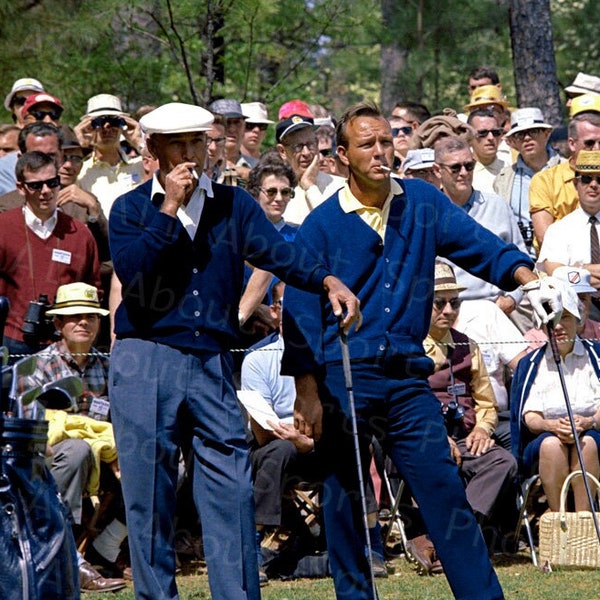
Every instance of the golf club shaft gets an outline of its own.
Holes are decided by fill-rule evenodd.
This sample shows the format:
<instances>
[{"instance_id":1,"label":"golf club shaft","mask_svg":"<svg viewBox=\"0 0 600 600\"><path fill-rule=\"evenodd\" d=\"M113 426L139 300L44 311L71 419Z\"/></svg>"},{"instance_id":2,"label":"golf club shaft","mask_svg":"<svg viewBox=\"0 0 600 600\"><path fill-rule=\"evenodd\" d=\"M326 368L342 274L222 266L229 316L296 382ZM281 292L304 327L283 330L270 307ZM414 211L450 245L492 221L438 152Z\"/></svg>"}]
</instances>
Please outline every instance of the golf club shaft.
<instances>
[{"instance_id":1,"label":"golf club shaft","mask_svg":"<svg viewBox=\"0 0 600 600\"><path fill-rule=\"evenodd\" d=\"M359 438L353 388L351 368L347 337L342 328L340 326L339 333L345 384L348 398L356 463L357 469L360 496L364 531L367 550L367 556L374 600L378 598L375 582L372 559L372 551L370 539L366 498Z\"/></svg>"},{"instance_id":2,"label":"golf club shaft","mask_svg":"<svg viewBox=\"0 0 600 600\"><path fill-rule=\"evenodd\" d=\"M584 463L583 456L579 439L575 424L574 416L570 402L560 356L554 333L554 324L550 321L547 325L548 337L554 360L556 364L565 401L568 416L579 462L581 469L583 480L598 541L600 545L600 526L594 506L593 497L587 476L587 472Z\"/></svg>"}]
</instances>

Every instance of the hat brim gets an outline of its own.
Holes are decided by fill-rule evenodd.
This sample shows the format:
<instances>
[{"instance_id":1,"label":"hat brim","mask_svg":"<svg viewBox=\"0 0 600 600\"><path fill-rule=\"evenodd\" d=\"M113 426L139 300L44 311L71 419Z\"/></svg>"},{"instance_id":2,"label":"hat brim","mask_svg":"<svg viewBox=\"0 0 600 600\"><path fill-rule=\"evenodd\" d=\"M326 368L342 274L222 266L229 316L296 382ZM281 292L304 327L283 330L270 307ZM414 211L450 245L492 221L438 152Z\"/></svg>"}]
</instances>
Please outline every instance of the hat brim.
<instances>
[{"instance_id":1,"label":"hat brim","mask_svg":"<svg viewBox=\"0 0 600 600\"><path fill-rule=\"evenodd\" d=\"M518 126L513 129L510 129L505 135L505 137L509 137L517 133L524 131L543 128L544 129L553 129L552 125L544 123L533 123L535 124L528 125Z\"/></svg>"},{"instance_id":2,"label":"hat brim","mask_svg":"<svg viewBox=\"0 0 600 600\"><path fill-rule=\"evenodd\" d=\"M101 109L87 113L84 117L94 118L102 116L120 116L122 117L129 116L129 114L122 111L119 111L115 109L105 108L107 109Z\"/></svg>"},{"instance_id":3,"label":"hat brim","mask_svg":"<svg viewBox=\"0 0 600 600\"><path fill-rule=\"evenodd\" d=\"M436 292L447 291L453 291L460 292L465 290L468 288L459 286L457 284L451 283L447 283L445 284L435 285L434 287L434 291Z\"/></svg>"},{"instance_id":4,"label":"hat brim","mask_svg":"<svg viewBox=\"0 0 600 600\"><path fill-rule=\"evenodd\" d=\"M289 126L278 136L278 141L282 142L281 141L287 136L295 131L309 127L312 128L315 126L311 123L306 121L301 121L303 122L294 123Z\"/></svg>"},{"instance_id":5,"label":"hat brim","mask_svg":"<svg viewBox=\"0 0 600 600\"><path fill-rule=\"evenodd\" d=\"M509 107L509 103L505 101L499 100L484 100L486 101L475 102L467 105L466 104L464 108L468 113L475 109L487 106L494 105L498 105L506 109Z\"/></svg>"},{"instance_id":6,"label":"hat brim","mask_svg":"<svg viewBox=\"0 0 600 600\"><path fill-rule=\"evenodd\" d=\"M109 314L109 310L93 307L78 305L77 305L47 310L45 314L49 316L66 316L80 314L97 314L101 316L106 316Z\"/></svg>"},{"instance_id":7,"label":"hat brim","mask_svg":"<svg viewBox=\"0 0 600 600\"><path fill-rule=\"evenodd\" d=\"M255 124L265 124L269 125L274 123L275 122L267 119L255 118L244 116L246 123Z\"/></svg>"},{"instance_id":8,"label":"hat brim","mask_svg":"<svg viewBox=\"0 0 600 600\"><path fill-rule=\"evenodd\" d=\"M564 92L568 94L585 94L592 93L599 94L600 92L595 90L583 88L578 86L574 86L572 85L565 88L564 87Z\"/></svg>"},{"instance_id":9,"label":"hat brim","mask_svg":"<svg viewBox=\"0 0 600 600\"><path fill-rule=\"evenodd\" d=\"M10 92L6 97L4 102L4 106L6 110L11 111L10 105L14 96L19 92L24 91L31 91L35 93L44 93L43 88L38 87L30 85L20 86Z\"/></svg>"}]
</instances>

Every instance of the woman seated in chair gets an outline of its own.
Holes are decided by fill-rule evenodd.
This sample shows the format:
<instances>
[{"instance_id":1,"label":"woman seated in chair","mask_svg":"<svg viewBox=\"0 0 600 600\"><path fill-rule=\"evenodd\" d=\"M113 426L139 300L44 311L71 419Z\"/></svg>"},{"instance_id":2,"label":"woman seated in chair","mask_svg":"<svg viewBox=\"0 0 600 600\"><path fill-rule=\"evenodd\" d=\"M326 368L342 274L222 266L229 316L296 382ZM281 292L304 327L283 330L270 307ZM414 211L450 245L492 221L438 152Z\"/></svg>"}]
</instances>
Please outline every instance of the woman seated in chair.
<instances>
[{"instance_id":1,"label":"woman seated in chair","mask_svg":"<svg viewBox=\"0 0 600 600\"><path fill-rule=\"evenodd\" d=\"M513 452L524 469L533 472L537 467L550 510L558 511L562 485L569 473L580 468L557 366L548 343L521 359L516 369L512 386L512 432ZM554 279L562 294L564 311L554 330L569 398L581 447L586 470L597 478L600 472L599 456L600 440L600 342L579 339L577 333L581 318L582 308L574 290ZM577 477L573 483L575 511L589 510L589 505L582 479Z\"/></svg>"}]
</instances>

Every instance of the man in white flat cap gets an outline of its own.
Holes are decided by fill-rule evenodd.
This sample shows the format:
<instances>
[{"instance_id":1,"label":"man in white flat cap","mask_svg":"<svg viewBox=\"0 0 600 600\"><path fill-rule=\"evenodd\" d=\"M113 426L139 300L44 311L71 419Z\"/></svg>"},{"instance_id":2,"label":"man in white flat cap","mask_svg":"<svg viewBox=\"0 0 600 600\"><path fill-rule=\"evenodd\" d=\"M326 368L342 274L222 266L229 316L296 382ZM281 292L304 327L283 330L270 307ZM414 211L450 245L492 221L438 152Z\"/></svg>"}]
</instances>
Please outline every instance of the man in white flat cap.
<instances>
[{"instance_id":1,"label":"man in white flat cap","mask_svg":"<svg viewBox=\"0 0 600 600\"><path fill-rule=\"evenodd\" d=\"M122 301L115 314L116 341L112 353L110 391L112 416L119 452L136 597L140 599L178 599L175 577L174 525L178 459L182 449L193 463L194 498L202 523L204 548L212 597L221 600L256 600L260 597L251 476L243 423L232 377L232 361L229 349L236 345L239 330L238 307L243 281L244 261L275 273L280 279L317 292L327 291L334 313L342 317L343 306L348 311L341 324L346 328L361 320L358 302L349 289L310 256L301 256L277 233L256 201L241 188L213 183L202 173L206 152L206 134L214 120L212 114L198 106L170 102L145 115L140 122L147 137L147 148L160 165L153 179L115 200L109 221L110 243L115 271L122 284Z\"/></svg>"}]
</instances>

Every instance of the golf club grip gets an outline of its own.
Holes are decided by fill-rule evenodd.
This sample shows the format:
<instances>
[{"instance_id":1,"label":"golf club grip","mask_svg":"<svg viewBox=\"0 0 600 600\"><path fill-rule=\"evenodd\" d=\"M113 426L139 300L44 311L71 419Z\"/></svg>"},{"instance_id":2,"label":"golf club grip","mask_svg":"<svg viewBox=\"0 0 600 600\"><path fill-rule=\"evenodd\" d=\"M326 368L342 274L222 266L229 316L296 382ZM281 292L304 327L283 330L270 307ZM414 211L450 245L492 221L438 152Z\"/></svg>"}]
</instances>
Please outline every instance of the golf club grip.
<instances>
[{"instance_id":1,"label":"golf club grip","mask_svg":"<svg viewBox=\"0 0 600 600\"><path fill-rule=\"evenodd\" d=\"M549 344L552 352L554 361L558 364L560 363L560 355L556 341L554 333L554 322L550 319L546 324L547 328ZM542 305L545 311L549 314L553 311L550 306L547 302Z\"/></svg>"}]
</instances>

